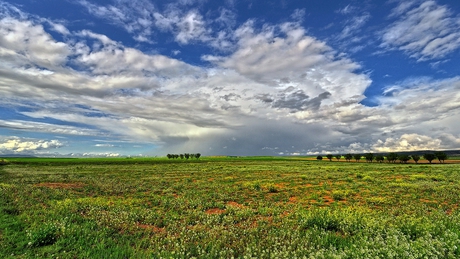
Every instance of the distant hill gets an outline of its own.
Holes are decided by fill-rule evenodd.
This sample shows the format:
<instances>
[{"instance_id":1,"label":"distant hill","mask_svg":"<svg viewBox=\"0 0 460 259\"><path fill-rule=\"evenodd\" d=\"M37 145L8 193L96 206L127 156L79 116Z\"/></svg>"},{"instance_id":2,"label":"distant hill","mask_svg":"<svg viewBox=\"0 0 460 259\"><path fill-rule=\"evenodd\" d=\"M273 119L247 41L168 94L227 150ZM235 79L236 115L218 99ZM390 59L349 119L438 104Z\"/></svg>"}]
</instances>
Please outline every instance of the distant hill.
<instances>
[{"instance_id":1,"label":"distant hill","mask_svg":"<svg viewBox=\"0 0 460 259\"><path fill-rule=\"evenodd\" d=\"M433 153L441 151L446 153L449 157L455 156L459 156L460 158L460 150L422 150L418 151L402 151L398 152L394 151L386 152L371 152L375 155L386 155L389 153L406 154L410 155L415 154L421 155L429 153ZM353 153L351 154L356 154L357 152ZM365 154L367 152L365 152L361 154ZM343 155L346 153L342 154Z\"/></svg>"}]
</instances>

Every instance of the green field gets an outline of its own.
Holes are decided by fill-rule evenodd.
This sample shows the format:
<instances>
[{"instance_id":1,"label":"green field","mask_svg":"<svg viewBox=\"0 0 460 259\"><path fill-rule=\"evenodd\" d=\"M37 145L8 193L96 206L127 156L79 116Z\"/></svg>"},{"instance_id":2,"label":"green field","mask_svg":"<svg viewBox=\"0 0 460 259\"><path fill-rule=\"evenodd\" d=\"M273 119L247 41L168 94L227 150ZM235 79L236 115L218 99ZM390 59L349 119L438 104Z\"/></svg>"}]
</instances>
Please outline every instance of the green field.
<instances>
[{"instance_id":1,"label":"green field","mask_svg":"<svg viewBox=\"0 0 460 259\"><path fill-rule=\"evenodd\" d=\"M245 258L460 258L460 214L458 210L460 199L460 164L391 164L314 161L301 158L202 158L198 160L134 159L46 159L32 158L8 159L10 163L0 167L0 258Z\"/></svg>"}]
</instances>

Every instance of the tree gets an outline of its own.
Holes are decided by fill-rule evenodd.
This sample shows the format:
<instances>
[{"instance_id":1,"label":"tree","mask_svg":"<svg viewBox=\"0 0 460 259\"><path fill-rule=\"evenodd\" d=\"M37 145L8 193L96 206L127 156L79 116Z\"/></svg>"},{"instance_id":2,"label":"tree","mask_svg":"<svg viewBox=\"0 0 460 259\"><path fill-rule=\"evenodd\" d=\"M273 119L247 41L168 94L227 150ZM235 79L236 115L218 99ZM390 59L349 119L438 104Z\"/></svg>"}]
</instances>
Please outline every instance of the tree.
<instances>
[{"instance_id":1,"label":"tree","mask_svg":"<svg viewBox=\"0 0 460 259\"><path fill-rule=\"evenodd\" d=\"M190 158L190 154L189 153L185 153L184 156L187 160Z\"/></svg>"},{"instance_id":2,"label":"tree","mask_svg":"<svg viewBox=\"0 0 460 259\"><path fill-rule=\"evenodd\" d=\"M181 159L184 159L184 154L181 154L179 155Z\"/></svg>"},{"instance_id":3,"label":"tree","mask_svg":"<svg viewBox=\"0 0 460 259\"><path fill-rule=\"evenodd\" d=\"M167 154L167 158L170 159L174 156L170 154Z\"/></svg>"},{"instance_id":4,"label":"tree","mask_svg":"<svg viewBox=\"0 0 460 259\"><path fill-rule=\"evenodd\" d=\"M440 163L444 163L444 160L448 159L447 158L447 154L445 152L439 151L440 152L435 152L434 154L439 161Z\"/></svg>"},{"instance_id":5,"label":"tree","mask_svg":"<svg viewBox=\"0 0 460 259\"><path fill-rule=\"evenodd\" d=\"M339 161L341 159L342 155L338 154L334 157Z\"/></svg>"},{"instance_id":6,"label":"tree","mask_svg":"<svg viewBox=\"0 0 460 259\"><path fill-rule=\"evenodd\" d=\"M365 158L367 162L371 162L371 164L374 158L374 154L370 153L368 153L364 155Z\"/></svg>"},{"instance_id":7,"label":"tree","mask_svg":"<svg viewBox=\"0 0 460 259\"><path fill-rule=\"evenodd\" d=\"M346 161L350 162L353 157L353 155L349 153L345 155L344 156L346 160Z\"/></svg>"},{"instance_id":8,"label":"tree","mask_svg":"<svg viewBox=\"0 0 460 259\"><path fill-rule=\"evenodd\" d=\"M320 155L318 155L317 158L318 161L320 161L324 158Z\"/></svg>"},{"instance_id":9,"label":"tree","mask_svg":"<svg viewBox=\"0 0 460 259\"><path fill-rule=\"evenodd\" d=\"M383 155L377 155L375 158L376 161L380 163L382 163L385 159Z\"/></svg>"},{"instance_id":10,"label":"tree","mask_svg":"<svg viewBox=\"0 0 460 259\"><path fill-rule=\"evenodd\" d=\"M361 159L362 155L360 154L354 154L353 157L356 161L357 162Z\"/></svg>"},{"instance_id":11,"label":"tree","mask_svg":"<svg viewBox=\"0 0 460 259\"><path fill-rule=\"evenodd\" d=\"M401 163L406 163L412 158L408 155L406 154L402 154L398 156L398 160L399 159Z\"/></svg>"},{"instance_id":12,"label":"tree","mask_svg":"<svg viewBox=\"0 0 460 259\"><path fill-rule=\"evenodd\" d=\"M420 155L414 154L410 156L412 157L412 159L416 162L414 163L418 163L418 162L420 159Z\"/></svg>"},{"instance_id":13,"label":"tree","mask_svg":"<svg viewBox=\"0 0 460 259\"><path fill-rule=\"evenodd\" d=\"M431 165L432 161L433 160L436 158L435 154L431 153L426 153L428 154L424 154L423 156Z\"/></svg>"},{"instance_id":14,"label":"tree","mask_svg":"<svg viewBox=\"0 0 460 259\"><path fill-rule=\"evenodd\" d=\"M196 159L199 159L201 156L201 154L199 153L197 153L194 155Z\"/></svg>"},{"instance_id":15,"label":"tree","mask_svg":"<svg viewBox=\"0 0 460 259\"><path fill-rule=\"evenodd\" d=\"M397 154L392 152L393 153L389 153L387 156L387 159L389 163L391 162L395 163L398 158L398 155Z\"/></svg>"},{"instance_id":16,"label":"tree","mask_svg":"<svg viewBox=\"0 0 460 259\"><path fill-rule=\"evenodd\" d=\"M332 154L328 154L326 157L331 161L332 161L333 155Z\"/></svg>"}]
</instances>

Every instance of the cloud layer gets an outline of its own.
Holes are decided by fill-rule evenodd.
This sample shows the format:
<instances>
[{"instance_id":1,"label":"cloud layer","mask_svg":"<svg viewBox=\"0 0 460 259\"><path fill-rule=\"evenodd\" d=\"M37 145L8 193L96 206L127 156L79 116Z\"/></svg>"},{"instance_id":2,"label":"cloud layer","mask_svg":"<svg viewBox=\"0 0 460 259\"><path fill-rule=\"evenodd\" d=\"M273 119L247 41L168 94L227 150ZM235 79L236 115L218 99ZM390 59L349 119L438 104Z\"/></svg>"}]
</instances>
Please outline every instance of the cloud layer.
<instances>
[{"instance_id":1,"label":"cloud layer","mask_svg":"<svg viewBox=\"0 0 460 259\"><path fill-rule=\"evenodd\" d=\"M364 93L372 83L371 74L364 71L362 64L335 50L326 42L314 37L297 21L259 25L251 19L237 27L233 11L221 9L213 23L220 23L222 33L218 33L199 9L178 10L179 2L162 10L147 1L114 1L113 5L101 6L82 0L79 4L91 14L126 30L139 42L153 42L151 35L159 31L170 32L178 44L206 43L211 48L225 50L202 55L201 60L208 62L206 66L194 65L161 54L147 53L90 30L71 31L58 22L13 14L14 8L4 3L0 24L0 98L3 104L16 109L29 120L0 120L1 128L60 135L103 137L127 141L149 143L155 146L152 154L164 154L168 152L192 152L247 155L262 154L307 154L331 152L380 152L425 149L460 148L460 137L457 133L460 102L460 78L456 77L437 80L429 78L413 78L387 86L375 107L363 106ZM382 48L400 51L419 60L441 58L458 48L458 23L446 7L430 0L407 5L402 2L393 11L394 22L382 31ZM0 147L4 151L18 152L60 148L64 144L56 140L28 140L14 138L4 140ZM351 19L338 37L342 39L350 37L370 19L369 13ZM59 41L46 29L50 24L53 31L63 37Z\"/></svg>"}]
</instances>

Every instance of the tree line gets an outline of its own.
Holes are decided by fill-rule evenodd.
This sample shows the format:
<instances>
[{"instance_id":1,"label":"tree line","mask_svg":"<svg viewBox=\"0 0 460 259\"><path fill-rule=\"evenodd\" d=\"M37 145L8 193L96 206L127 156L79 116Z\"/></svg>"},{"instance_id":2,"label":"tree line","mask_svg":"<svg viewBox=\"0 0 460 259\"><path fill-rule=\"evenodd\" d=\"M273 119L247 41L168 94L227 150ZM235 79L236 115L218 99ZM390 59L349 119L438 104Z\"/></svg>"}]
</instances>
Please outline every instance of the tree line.
<instances>
[{"instance_id":1,"label":"tree line","mask_svg":"<svg viewBox=\"0 0 460 259\"><path fill-rule=\"evenodd\" d=\"M448 156L445 152L439 151L440 152L428 153L421 155L415 154L410 155L406 154L399 154L392 152L386 155L385 156L381 154L375 155L373 153L361 154L350 154L350 153L343 155L346 161L349 162L353 159L358 162L364 157L367 162L373 162L374 160L381 163L386 160L390 163L396 163L397 159L402 163L406 163L412 159L416 164L422 157L426 160L431 164L433 160L438 159L440 163L444 163ZM329 154L325 157L331 161L335 157L338 161L343 157L339 154L335 155ZM322 160L324 156L318 155L316 160Z\"/></svg>"},{"instance_id":2,"label":"tree line","mask_svg":"<svg viewBox=\"0 0 460 259\"><path fill-rule=\"evenodd\" d=\"M200 153L186 153L182 154L167 154L167 158L170 159L178 159L178 158L182 159L186 158L185 159L193 158L198 159L202 156L201 155Z\"/></svg>"}]
</instances>

